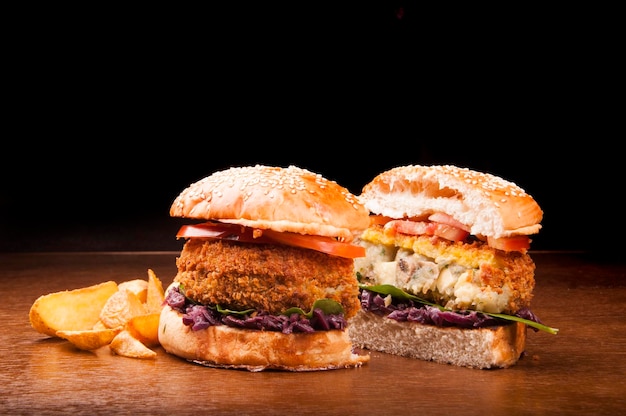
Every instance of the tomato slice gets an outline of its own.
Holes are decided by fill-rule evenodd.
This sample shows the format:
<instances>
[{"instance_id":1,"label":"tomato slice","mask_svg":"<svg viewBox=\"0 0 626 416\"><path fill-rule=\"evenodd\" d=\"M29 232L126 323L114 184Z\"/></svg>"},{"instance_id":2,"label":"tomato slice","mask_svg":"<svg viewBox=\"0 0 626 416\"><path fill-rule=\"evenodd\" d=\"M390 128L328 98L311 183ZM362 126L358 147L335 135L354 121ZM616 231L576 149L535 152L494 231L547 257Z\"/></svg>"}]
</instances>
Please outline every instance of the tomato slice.
<instances>
[{"instance_id":1,"label":"tomato slice","mask_svg":"<svg viewBox=\"0 0 626 416\"><path fill-rule=\"evenodd\" d=\"M379 225L384 225L388 222L394 219L392 219L392 218L380 215L370 215L370 226Z\"/></svg>"},{"instance_id":2,"label":"tomato slice","mask_svg":"<svg viewBox=\"0 0 626 416\"><path fill-rule=\"evenodd\" d=\"M496 238L487 237L488 245L496 249L507 251L518 251L524 253L530 248L531 239L527 236L523 235L519 236Z\"/></svg>"},{"instance_id":3,"label":"tomato slice","mask_svg":"<svg viewBox=\"0 0 626 416\"><path fill-rule=\"evenodd\" d=\"M310 235L304 235L296 233L278 232L271 230L264 230L262 234L277 242L288 245L311 249L341 257L350 258L365 257L365 248L361 246L348 243L340 242L330 237Z\"/></svg>"},{"instance_id":4,"label":"tomato slice","mask_svg":"<svg viewBox=\"0 0 626 416\"><path fill-rule=\"evenodd\" d=\"M436 223L422 221L400 220L393 220L385 223L385 229L389 231L389 229L399 233L411 235L433 235L436 227Z\"/></svg>"},{"instance_id":5,"label":"tomato slice","mask_svg":"<svg viewBox=\"0 0 626 416\"><path fill-rule=\"evenodd\" d=\"M469 228L445 213L435 213L428 217L429 221L397 220L390 220L386 221L386 216L371 220L372 223L383 223L385 230L389 230L399 233L418 236L418 235L437 236L452 241L463 241L470 235ZM487 238L487 244L496 249L506 251L516 251L524 253L530 248L531 239L527 236L512 236L514 237L492 238Z\"/></svg>"},{"instance_id":6,"label":"tomato slice","mask_svg":"<svg viewBox=\"0 0 626 416\"><path fill-rule=\"evenodd\" d=\"M469 232L451 225L438 223L434 231L434 235L452 241L460 241L464 240L469 236Z\"/></svg>"},{"instance_id":7,"label":"tomato slice","mask_svg":"<svg viewBox=\"0 0 626 416\"><path fill-rule=\"evenodd\" d=\"M281 244L314 250L340 257L350 258L365 257L365 248L361 246L348 243L339 242L333 238L313 235L304 235L296 233L283 232L279 232L271 230L260 230L236 224L218 223L201 223L203 224L187 225L182 225L177 234L177 238L198 238L223 239L251 243L260 243Z\"/></svg>"},{"instance_id":8,"label":"tomato slice","mask_svg":"<svg viewBox=\"0 0 626 416\"><path fill-rule=\"evenodd\" d=\"M463 240L469 236L469 232L460 228L447 224L434 222L403 220L393 220L385 224L385 229L391 229L399 233L411 235L433 235L452 241L459 241Z\"/></svg>"},{"instance_id":9,"label":"tomato slice","mask_svg":"<svg viewBox=\"0 0 626 416\"><path fill-rule=\"evenodd\" d=\"M470 228L447 214L441 212L437 212L429 216L428 219L431 221L452 226L468 232L470 231Z\"/></svg>"},{"instance_id":10,"label":"tomato slice","mask_svg":"<svg viewBox=\"0 0 626 416\"><path fill-rule=\"evenodd\" d=\"M188 225L182 225L176 235L177 238L202 238L225 239L244 242L265 243L272 241L262 236L255 237L252 228L236 224L218 223L209 222L200 224Z\"/></svg>"}]
</instances>

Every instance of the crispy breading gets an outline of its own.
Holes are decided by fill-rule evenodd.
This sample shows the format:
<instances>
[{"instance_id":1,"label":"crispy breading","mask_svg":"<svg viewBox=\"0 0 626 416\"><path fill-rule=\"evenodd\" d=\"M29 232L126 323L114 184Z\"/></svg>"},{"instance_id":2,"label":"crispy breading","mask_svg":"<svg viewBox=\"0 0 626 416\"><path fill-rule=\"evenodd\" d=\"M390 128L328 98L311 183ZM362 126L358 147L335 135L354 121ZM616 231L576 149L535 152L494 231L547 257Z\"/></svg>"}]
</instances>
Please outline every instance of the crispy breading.
<instances>
[{"instance_id":1,"label":"crispy breading","mask_svg":"<svg viewBox=\"0 0 626 416\"><path fill-rule=\"evenodd\" d=\"M177 261L178 272L175 280L183 285L187 297L204 304L218 304L222 307L235 310L243 310L252 308L278 314L291 307L299 307L308 312L317 299L330 298L342 304L346 319L354 316L359 309L358 290L352 259L328 255L317 251L281 245L239 243L219 240L188 239Z\"/></svg>"}]
</instances>

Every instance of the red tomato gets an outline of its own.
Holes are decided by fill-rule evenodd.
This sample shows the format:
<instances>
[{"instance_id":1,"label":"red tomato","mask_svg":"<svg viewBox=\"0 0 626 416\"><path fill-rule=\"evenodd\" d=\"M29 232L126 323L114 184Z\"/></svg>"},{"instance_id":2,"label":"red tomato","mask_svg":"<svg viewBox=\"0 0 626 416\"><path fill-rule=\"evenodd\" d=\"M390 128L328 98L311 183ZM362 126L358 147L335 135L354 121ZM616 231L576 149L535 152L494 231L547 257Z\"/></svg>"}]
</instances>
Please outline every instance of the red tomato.
<instances>
[{"instance_id":1,"label":"red tomato","mask_svg":"<svg viewBox=\"0 0 626 416\"><path fill-rule=\"evenodd\" d=\"M471 228L458 221L451 216L447 214L441 212L437 212L429 216L428 219L431 221L449 225L460 229L469 232Z\"/></svg>"},{"instance_id":2,"label":"red tomato","mask_svg":"<svg viewBox=\"0 0 626 416\"><path fill-rule=\"evenodd\" d=\"M254 237L252 228L246 227L241 225L212 222L192 225L183 225L179 230L176 236L178 238L204 238L227 239L244 242L266 243L270 242L267 238L259 237Z\"/></svg>"},{"instance_id":3,"label":"red tomato","mask_svg":"<svg viewBox=\"0 0 626 416\"><path fill-rule=\"evenodd\" d=\"M403 220L393 220L385 224L385 228L399 233L411 235L422 235L437 236L452 241L460 241L465 239L469 234L469 232L451 225L435 222Z\"/></svg>"},{"instance_id":4,"label":"red tomato","mask_svg":"<svg viewBox=\"0 0 626 416\"><path fill-rule=\"evenodd\" d=\"M194 225L183 225L179 230L176 237L192 238L227 239L239 242L281 244L310 249L336 256L348 258L365 257L365 248L354 244L340 242L331 237L327 237L311 235L304 235L296 233L279 232L271 230L260 230L235 224L219 223L210 222Z\"/></svg>"},{"instance_id":5,"label":"red tomato","mask_svg":"<svg viewBox=\"0 0 626 416\"><path fill-rule=\"evenodd\" d=\"M380 215L370 215L370 226L379 225L384 225L388 222L392 220L392 218Z\"/></svg>"},{"instance_id":6,"label":"red tomato","mask_svg":"<svg viewBox=\"0 0 626 416\"><path fill-rule=\"evenodd\" d=\"M400 233L411 235L433 235L437 224L422 221L400 220L393 220L385 223L385 229L394 231Z\"/></svg>"},{"instance_id":7,"label":"red tomato","mask_svg":"<svg viewBox=\"0 0 626 416\"><path fill-rule=\"evenodd\" d=\"M420 235L437 236L452 241L464 241L470 234L470 228L456 220L449 215L439 212L433 214L428 217L429 221L395 220L380 216L373 216L371 222L374 224L384 224L385 230L390 230L394 232L410 235ZM494 238L487 238L487 244L491 247L505 251L513 251L526 252L530 247L531 239L527 236L516 236L496 239Z\"/></svg>"},{"instance_id":8,"label":"red tomato","mask_svg":"<svg viewBox=\"0 0 626 416\"><path fill-rule=\"evenodd\" d=\"M488 245L496 249L507 251L518 251L524 253L530 248L531 239L527 236L515 236L511 237L495 238L487 237Z\"/></svg>"},{"instance_id":9,"label":"red tomato","mask_svg":"<svg viewBox=\"0 0 626 416\"><path fill-rule=\"evenodd\" d=\"M446 224L438 223L434 231L434 235L452 241L461 241L469 236L469 232L451 225Z\"/></svg>"},{"instance_id":10,"label":"red tomato","mask_svg":"<svg viewBox=\"0 0 626 416\"><path fill-rule=\"evenodd\" d=\"M365 257L365 248L361 246L348 243L339 242L333 238L329 237L310 235L305 235L294 233L277 232L272 230L264 230L263 234L269 238L277 242L288 245L312 249L336 256L350 258Z\"/></svg>"}]
</instances>

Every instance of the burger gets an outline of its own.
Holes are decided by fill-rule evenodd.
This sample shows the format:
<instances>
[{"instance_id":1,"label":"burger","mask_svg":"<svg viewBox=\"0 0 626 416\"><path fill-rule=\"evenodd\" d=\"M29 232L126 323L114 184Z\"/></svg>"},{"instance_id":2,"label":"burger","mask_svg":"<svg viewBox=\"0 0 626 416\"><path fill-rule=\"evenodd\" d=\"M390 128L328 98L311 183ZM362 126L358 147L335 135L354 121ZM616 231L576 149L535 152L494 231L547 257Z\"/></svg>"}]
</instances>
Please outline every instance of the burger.
<instances>
[{"instance_id":1,"label":"burger","mask_svg":"<svg viewBox=\"0 0 626 416\"><path fill-rule=\"evenodd\" d=\"M524 352L527 328L556 334L557 330L544 325L530 308L535 282L535 265L528 252L532 236L540 230L543 211L533 197L515 184L495 175L449 165L424 166L411 165L397 167L381 173L363 187L359 199L371 213L371 224L355 241L366 249L366 256L354 260L355 272L359 281L361 309L352 321L349 332L353 342L361 348L430 361L474 368L505 368L516 364Z\"/></svg>"},{"instance_id":2,"label":"burger","mask_svg":"<svg viewBox=\"0 0 626 416\"><path fill-rule=\"evenodd\" d=\"M347 330L350 321L360 309L358 282L354 273L354 258L365 255L365 248L352 242L369 224L369 213L353 194L335 182L302 168L255 165L231 168L215 172L184 189L171 205L170 216L190 219L176 234L185 241L180 256L176 258L177 274L166 290L166 303L160 316L159 341L166 352L204 366L259 371L265 370L312 371L359 367L369 361L369 355L354 348Z\"/></svg>"}]
</instances>

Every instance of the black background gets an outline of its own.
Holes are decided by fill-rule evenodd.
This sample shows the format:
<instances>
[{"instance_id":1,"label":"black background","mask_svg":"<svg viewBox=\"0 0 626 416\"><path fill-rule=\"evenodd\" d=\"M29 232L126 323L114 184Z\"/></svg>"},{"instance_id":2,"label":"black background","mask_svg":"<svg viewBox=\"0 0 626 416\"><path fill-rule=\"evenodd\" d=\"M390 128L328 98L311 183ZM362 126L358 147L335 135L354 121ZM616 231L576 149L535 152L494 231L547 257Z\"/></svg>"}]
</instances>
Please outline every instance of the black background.
<instances>
[{"instance_id":1,"label":"black background","mask_svg":"<svg viewBox=\"0 0 626 416\"><path fill-rule=\"evenodd\" d=\"M618 111L609 98L618 94L613 83L619 61L611 46L615 27L586 10L520 11L501 11L497 20L475 11L470 21L465 10L437 11L419 9L409 2L388 2L367 6L266 8L232 5L204 10L117 10L85 11L81 18L48 19L46 10L17 15L16 43L9 48L7 93L0 177L0 251L180 250L182 242L173 237L181 222L168 216L170 203L187 185L222 168L254 164L297 165L325 175L358 195L362 186L383 170L406 164L454 164L499 175L520 185L537 200L544 211L543 229L533 238L533 250L590 250L602 253L617 250L622 231L623 129L617 122Z\"/></svg>"}]
</instances>

